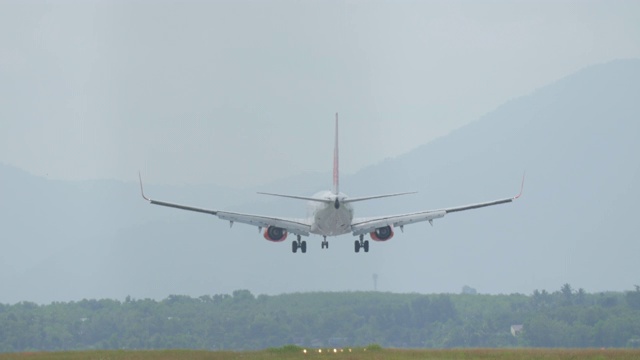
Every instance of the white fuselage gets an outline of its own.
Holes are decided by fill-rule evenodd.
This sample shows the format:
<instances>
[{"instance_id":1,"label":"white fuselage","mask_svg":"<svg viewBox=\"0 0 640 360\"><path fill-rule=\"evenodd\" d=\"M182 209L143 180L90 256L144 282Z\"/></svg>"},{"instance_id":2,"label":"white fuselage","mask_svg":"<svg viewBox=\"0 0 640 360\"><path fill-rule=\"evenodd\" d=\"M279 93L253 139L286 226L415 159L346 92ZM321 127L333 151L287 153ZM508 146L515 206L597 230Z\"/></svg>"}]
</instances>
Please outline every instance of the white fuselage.
<instances>
[{"instance_id":1,"label":"white fuselage","mask_svg":"<svg viewBox=\"0 0 640 360\"><path fill-rule=\"evenodd\" d=\"M341 202L347 197L344 193L335 194L330 191L323 191L313 195L314 198L327 199L331 201L330 203L308 201L309 211L309 216L311 224L311 228L310 232L316 234L326 236L336 236L351 232L351 225L353 217L353 209L350 204ZM336 210L335 203L337 197L339 205Z\"/></svg>"}]
</instances>

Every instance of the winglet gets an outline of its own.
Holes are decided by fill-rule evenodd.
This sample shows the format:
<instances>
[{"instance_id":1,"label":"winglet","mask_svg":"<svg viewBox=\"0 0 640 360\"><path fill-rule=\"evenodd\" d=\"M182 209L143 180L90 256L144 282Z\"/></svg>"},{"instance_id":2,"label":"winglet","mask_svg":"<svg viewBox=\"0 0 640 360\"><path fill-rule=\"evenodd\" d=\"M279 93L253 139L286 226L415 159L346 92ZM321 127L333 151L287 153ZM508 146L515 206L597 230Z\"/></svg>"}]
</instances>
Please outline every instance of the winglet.
<instances>
[{"instance_id":1,"label":"winglet","mask_svg":"<svg viewBox=\"0 0 640 360\"><path fill-rule=\"evenodd\" d=\"M526 171L523 175L522 179L521 188L519 194L517 195L513 198L514 200L520 198L523 192L524 183L525 179Z\"/></svg>"},{"instance_id":2,"label":"winglet","mask_svg":"<svg viewBox=\"0 0 640 360\"><path fill-rule=\"evenodd\" d=\"M140 186L141 194L144 199L148 201L151 201L151 199L147 198L144 193L141 177L141 175L139 171L139 176Z\"/></svg>"}]
</instances>

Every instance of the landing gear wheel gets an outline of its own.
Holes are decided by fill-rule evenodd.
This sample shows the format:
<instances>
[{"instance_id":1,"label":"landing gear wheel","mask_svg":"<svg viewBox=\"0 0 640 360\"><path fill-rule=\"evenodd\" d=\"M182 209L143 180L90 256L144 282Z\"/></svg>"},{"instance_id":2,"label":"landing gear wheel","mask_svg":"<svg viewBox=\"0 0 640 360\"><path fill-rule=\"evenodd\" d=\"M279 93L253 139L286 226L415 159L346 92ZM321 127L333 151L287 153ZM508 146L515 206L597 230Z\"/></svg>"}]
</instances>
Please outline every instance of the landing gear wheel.
<instances>
[{"instance_id":1,"label":"landing gear wheel","mask_svg":"<svg viewBox=\"0 0 640 360\"><path fill-rule=\"evenodd\" d=\"M365 241L364 242L364 252L368 253L369 251L369 241L367 240Z\"/></svg>"},{"instance_id":2,"label":"landing gear wheel","mask_svg":"<svg viewBox=\"0 0 640 360\"><path fill-rule=\"evenodd\" d=\"M307 249L306 242L307 241L301 241L301 236L299 235L297 235L297 240L293 241L292 244L292 252L295 253L296 253L298 249L300 249L302 253L306 253L306 247Z\"/></svg>"},{"instance_id":3,"label":"landing gear wheel","mask_svg":"<svg viewBox=\"0 0 640 360\"><path fill-rule=\"evenodd\" d=\"M358 253L360 249L361 245L360 246L360 241L356 240L354 243L355 252Z\"/></svg>"},{"instance_id":4,"label":"landing gear wheel","mask_svg":"<svg viewBox=\"0 0 640 360\"><path fill-rule=\"evenodd\" d=\"M329 245L328 241L326 240L326 236L323 236L323 241L321 243L321 248L324 249L328 249Z\"/></svg>"}]
</instances>

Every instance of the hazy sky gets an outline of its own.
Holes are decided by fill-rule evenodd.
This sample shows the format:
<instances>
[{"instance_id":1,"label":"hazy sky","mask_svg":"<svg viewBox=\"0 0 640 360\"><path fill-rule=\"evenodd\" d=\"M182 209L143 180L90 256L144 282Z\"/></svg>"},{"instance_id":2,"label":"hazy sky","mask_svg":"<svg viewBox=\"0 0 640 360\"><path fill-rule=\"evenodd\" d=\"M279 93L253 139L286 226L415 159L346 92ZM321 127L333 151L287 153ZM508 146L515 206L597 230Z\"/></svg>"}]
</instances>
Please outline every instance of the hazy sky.
<instances>
[{"instance_id":1,"label":"hazy sky","mask_svg":"<svg viewBox=\"0 0 640 360\"><path fill-rule=\"evenodd\" d=\"M518 97L587 66L619 58L640 57L640 1L493 1L489 2L305 1L0 1L0 161L53 179L88 179L103 178L133 180L140 168L151 183L213 183L238 186L253 185L308 171L331 171L334 112L339 111L341 119L341 171L350 172L405 152L472 121L510 99Z\"/></svg>"}]
</instances>

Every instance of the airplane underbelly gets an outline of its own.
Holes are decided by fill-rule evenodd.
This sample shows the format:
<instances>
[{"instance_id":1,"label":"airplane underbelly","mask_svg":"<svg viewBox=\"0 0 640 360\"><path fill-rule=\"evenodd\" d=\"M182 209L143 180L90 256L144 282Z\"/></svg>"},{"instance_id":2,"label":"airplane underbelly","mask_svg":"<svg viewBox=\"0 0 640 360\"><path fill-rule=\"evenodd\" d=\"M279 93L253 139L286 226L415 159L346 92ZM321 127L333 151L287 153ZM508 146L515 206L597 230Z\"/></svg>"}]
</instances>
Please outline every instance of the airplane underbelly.
<instances>
[{"instance_id":1,"label":"airplane underbelly","mask_svg":"<svg viewBox=\"0 0 640 360\"><path fill-rule=\"evenodd\" d=\"M351 232L351 222L353 217L353 213L350 207L344 204L338 209L336 209L332 206L319 210L315 215L315 223L311 230L312 233L328 236L335 236Z\"/></svg>"}]
</instances>

